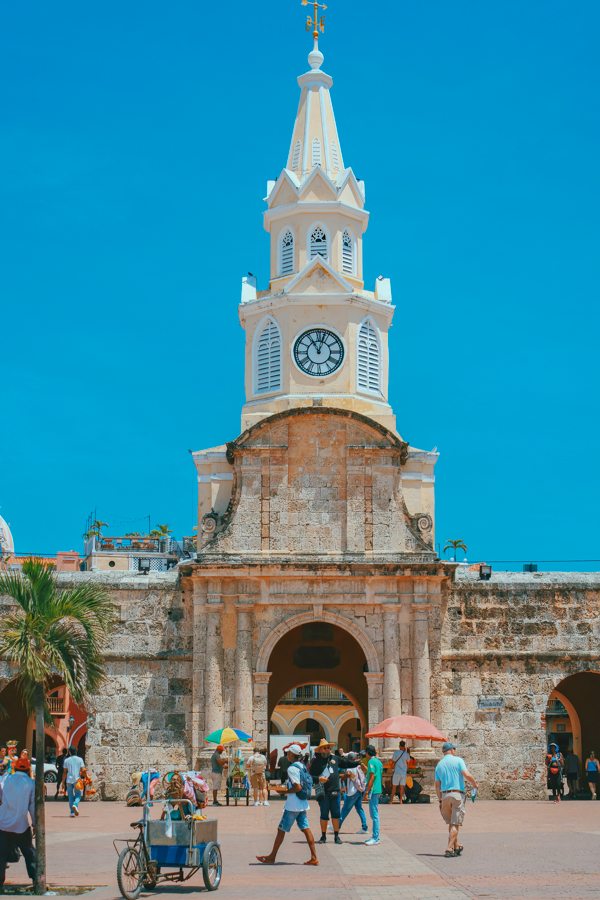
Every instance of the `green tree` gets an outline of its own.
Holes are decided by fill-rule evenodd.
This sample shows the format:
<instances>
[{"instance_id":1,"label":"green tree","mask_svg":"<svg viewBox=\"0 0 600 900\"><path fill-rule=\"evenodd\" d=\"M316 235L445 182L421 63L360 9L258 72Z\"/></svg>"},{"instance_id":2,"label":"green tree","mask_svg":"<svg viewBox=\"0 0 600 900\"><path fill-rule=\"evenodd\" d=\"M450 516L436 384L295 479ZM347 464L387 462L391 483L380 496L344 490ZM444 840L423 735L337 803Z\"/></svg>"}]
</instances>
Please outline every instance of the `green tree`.
<instances>
[{"instance_id":1,"label":"green tree","mask_svg":"<svg viewBox=\"0 0 600 900\"><path fill-rule=\"evenodd\" d=\"M452 548L454 551L454 557L456 561L456 553L457 549L462 549L466 555L467 547L463 540L457 539L459 540L449 540L447 541L443 551L445 553L448 549Z\"/></svg>"},{"instance_id":2,"label":"green tree","mask_svg":"<svg viewBox=\"0 0 600 900\"><path fill-rule=\"evenodd\" d=\"M9 661L16 670L17 683L29 715L35 713L36 733L36 768L35 787L37 872L34 893L42 895L46 890L46 871L44 789L45 723L53 723L46 700L51 678L61 676L76 703L84 703L89 694L97 692L105 678L104 653L115 616L114 606L105 587L89 581L61 590L55 573L39 559L29 559L23 562L22 572L0 573L0 593L9 597L15 602L0 620L0 658Z\"/></svg>"},{"instance_id":3,"label":"green tree","mask_svg":"<svg viewBox=\"0 0 600 900\"><path fill-rule=\"evenodd\" d=\"M163 525L159 524L150 533L150 537L164 538L173 532L171 528L170 530L168 523Z\"/></svg>"}]
</instances>

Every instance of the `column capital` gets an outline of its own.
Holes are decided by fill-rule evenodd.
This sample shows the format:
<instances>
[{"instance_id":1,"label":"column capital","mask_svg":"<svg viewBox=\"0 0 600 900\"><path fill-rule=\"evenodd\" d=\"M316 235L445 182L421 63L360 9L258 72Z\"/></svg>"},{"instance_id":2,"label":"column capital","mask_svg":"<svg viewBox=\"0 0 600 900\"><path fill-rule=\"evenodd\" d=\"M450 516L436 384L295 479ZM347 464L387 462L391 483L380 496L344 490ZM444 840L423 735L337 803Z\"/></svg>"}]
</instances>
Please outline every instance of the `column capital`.
<instances>
[{"instance_id":1,"label":"column capital","mask_svg":"<svg viewBox=\"0 0 600 900\"><path fill-rule=\"evenodd\" d=\"M223 611L225 606L222 602L207 601L204 607L207 613L219 613Z\"/></svg>"},{"instance_id":2,"label":"column capital","mask_svg":"<svg viewBox=\"0 0 600 900\"><path fill-rule=\"evenodd\" d=\"M411 603L411 607L414 612L421 611L427 612L431 608L431 604L427 601L414 601Z\"/></svg>"},{"instance_id":3,"label":"column capital","mask_svg":"<svg viewBox=\"0 0 600 900\"><path fill-rule=\"evenodd\" d=\"M254 609L254 603L243 602L239 603L239 602L235 604L235 608L236 612L244 612L251 613Z\"/></svg>"},{"instance_id":4,"label":"column capital","mask_svg":"<svg viewBox=\"0 0 600 900\"><path fill-rule=\"evenodd\" d=\"M368 684L379 684L383 683L384 677L384 672L364 672L364 676Z\"/></svg>"},{"instance_id":5,"label":"column capital","mask_svg":"<svg viewBox=\"0 0 600 900\"><path fill-rule=\"evenodd\" d=\"M273 673L271 672L253 672L253 679L254 683L259 684L268 684L271 677Z\"/></svg>"}]
</instances>

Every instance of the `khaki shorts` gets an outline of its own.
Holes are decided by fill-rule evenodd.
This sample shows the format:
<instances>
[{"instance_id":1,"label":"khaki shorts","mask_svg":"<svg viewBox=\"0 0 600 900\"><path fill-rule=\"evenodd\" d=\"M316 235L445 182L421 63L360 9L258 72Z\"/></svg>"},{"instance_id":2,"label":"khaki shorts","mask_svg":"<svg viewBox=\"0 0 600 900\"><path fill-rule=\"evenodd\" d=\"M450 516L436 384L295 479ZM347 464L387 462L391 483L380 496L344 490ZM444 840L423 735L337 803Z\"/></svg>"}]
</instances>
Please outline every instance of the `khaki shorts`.
<instances>
[{"instance_id":1,"label":"khaki shorts","mask_svg":"<svg viewBox=\"0 0 600 900\"><path fill-rule=\"evenodd\" d=\"M250 776L251 785L254 790L262 790L266 789L266 779L264 771L263 773L252 773Z\"/></svg>"},{"instance_id":2,"label":"khaki shorts","mask_svg":"<svg viewBox=\"0 0 600 900\"><path fill-rule=\"evenodd\" d=\"M464 823L466 794L458 791L450 791L442 794L441 814L445 822L449 825L457 825L461 826Z\"/></svg>"},{"instance_id":3,"label":"khaki shorts","mask_svg":"<svg viewBox=\"0 0 600 900\"><path fill-rule=\"evenodd\" d=\"M211 781L213 790L220 790L222 782L222 773L211 773Z\"/></svg>"}]
</instances>

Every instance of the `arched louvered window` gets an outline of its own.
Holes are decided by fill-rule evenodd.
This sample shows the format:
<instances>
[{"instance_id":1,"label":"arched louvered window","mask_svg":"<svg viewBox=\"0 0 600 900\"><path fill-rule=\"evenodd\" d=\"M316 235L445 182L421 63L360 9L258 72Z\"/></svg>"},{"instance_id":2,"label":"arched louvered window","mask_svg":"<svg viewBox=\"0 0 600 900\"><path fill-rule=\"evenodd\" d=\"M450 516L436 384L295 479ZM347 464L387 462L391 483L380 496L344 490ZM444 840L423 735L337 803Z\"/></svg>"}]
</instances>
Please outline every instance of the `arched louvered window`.
<instances>
[{"instance_id":1,"label":"arched louvered window","mask_svg":"<svg viewBox=\"0 0 600 900\"><path fill-rule=\"evenodd\" d=\"M319 224L312 230L310 241L310 259L314 259L316 256L320 256L326 259L328 258L328 241L326 232Z\"/></svg>"},{"instance_id":2,"label":"arched louvered window","mask_svg":"<svg viewBox=\"0 0 600 900\"><path fill-rule=\"evenodd\" d=\"M294 272L294 236L290 229L286 229L281 239L280 250L280 275L286 275Z\"/></svg>"},{"instance_id":3,"label":"arched louvered window","mask_svg":"<svg viewBox=\"0 0 600 900\"><path fill-rule=\"evenodd\" d=\"M274 319L268 317L260 329L255 344L255 394L281 390L282 374L281 370L282 354L282 341L279 327Z\"/></svg>"},{"instance_id":4,"label":"arched louvered window","mask_svg":"<svg viewBox=\"0 0 600 900\"><path fill-rule=\"evenodd\" d=\"M339 171L340 169L340 164L338 151L336 143L333 140L331 143L331 152L333 168Z\"/></svg>"},{"instance_id":5,"label":"arched louvered window","mask_svg":"<svg viewBox=\"0 0 600 900\"><path fill-rule=\"evenodd\" d=\"M342 239L342 269L343 273L353 275L355 270L354 265L354 241L352 233L347 229L343 232Z\"/></svg>"},{"instance_id":6,"label":"arched louvered window","mask_svg":"<svg viewBox=\"0 0 600 900\"><path fill-rule=\"evenodd\" d=\"M358 335L357 361L358 369L358 389L371 393L381 394L381 350L378 330L373 321L369 318L361 324Z\"/></svg>"},{"instance_id":7,"label":"arched louvered window","mask_svg":"<svg viewBox=\"0 0 600 900\"><path fill-rule=\"evenodd\" d=\"M299 139L294 146L294 148L291 168L294 170L298 168L300 164L301 150L302 143Z\"/></svg>"},{"instance_id":8,"label":"arched louvered window","mask_svg":"<svg viewBox=\"0 0 600 900\"><path fill-rule=\"evenodd\" d=\"M321 142L318 138L314 138L312 144L312 166L321 165L322 160L321 153Z\"/></svg>"}]
</instances>

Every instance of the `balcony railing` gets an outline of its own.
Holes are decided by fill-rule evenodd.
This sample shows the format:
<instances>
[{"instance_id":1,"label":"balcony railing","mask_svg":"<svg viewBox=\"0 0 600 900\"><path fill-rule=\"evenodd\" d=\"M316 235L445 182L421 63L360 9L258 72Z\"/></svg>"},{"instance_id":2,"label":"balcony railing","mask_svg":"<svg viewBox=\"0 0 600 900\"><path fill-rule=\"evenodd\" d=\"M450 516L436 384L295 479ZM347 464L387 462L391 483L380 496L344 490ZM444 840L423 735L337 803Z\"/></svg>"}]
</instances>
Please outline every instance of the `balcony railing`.
<instances>
[{"instance_id":1,"label":"balcony railing","mask_svg":"<svg viewBox=\"0 0 600 900\"><path fill-rule=\"evenodd\" d=\"M289 692L281 699L280 703L293 704L309 704L322 703L351 704L351 701L340 691L327 685L303 685Z\"/></svg>"},{"instance_id":2,"label":"balcony railing","mask_svg":"<svg viewBox=\"0 0 600 900\"><path fill-rule=\"evenodd\" d=\"M558 699L552 698L548 700L546 711L546 716L559 717L568 717L568 712L565 706Z\"/></svg>"},{"instance_id":3,"label":"balcony railing","mask_svg":"<svg viewBox=\"0 0 600 900\"><path fill-rule=\"evenodd\" d=\"M158 538L142 535L138 537L117 536L113 537L107 536L98 537L94 536L87 540L85 546L85 555L88 556L92 552L113 553L124 552L136 554L156 553L175 557L179 559L192 557L196 555L196 539L192 537L183 537L180 542L170 537Z\"/></svg>"},{"instance_id":4,"label":"balcony railing","mask_svg":"<svg viewBox=\"0 0 600 900\"><path fill-rule=\"evenodd\" d=\"M49 708L51 714L60 714L64 713L64 697L47 697Z\"/></svg>"}]
</instances>

